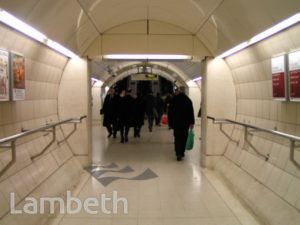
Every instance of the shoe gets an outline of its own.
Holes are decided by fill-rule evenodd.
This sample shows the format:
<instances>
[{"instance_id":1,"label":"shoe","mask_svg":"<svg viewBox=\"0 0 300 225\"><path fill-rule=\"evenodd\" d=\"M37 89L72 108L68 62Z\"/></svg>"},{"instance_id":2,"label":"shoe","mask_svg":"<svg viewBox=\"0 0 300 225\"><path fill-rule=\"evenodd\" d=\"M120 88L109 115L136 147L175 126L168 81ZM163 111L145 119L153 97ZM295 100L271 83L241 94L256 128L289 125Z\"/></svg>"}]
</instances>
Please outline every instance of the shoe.
<instances>
[{"instance_id":1,"label":"shoe","mask_svg":"<svg viewBox=\"0 0 300 225\"><path fill-rule=\"evenodd\" d=\"M181 156L177 156L177 161L181 161L182 159L182 157Z\"/></svg>"},{"instance_id":2,"label":"shoe","mask_svg":"<svg viewBox=\"0 0 300 225\"><path fill-rule=\"evenodd\" d=\"M113 135L114 140L116 137L116 135Z\"/></svg>"},{"instance_id":3,"label":"shoe","mask_svg":"<svg viewBox=\"0 0 300 225\"><path fill-rule=\"evenodd\" d=\"M110 138L112 134L113 133L108 133L110 134L106 137Z\"/></svg>"},{"instance_id":4,"label":"shoe","mask_svg":"<svg viewBox=\"0 0 300 225\"><path fill-rule=\"evenodd\" d=\"M124 143L124 138L121 138L121 143Z\"/></svg>"}]
</instances>

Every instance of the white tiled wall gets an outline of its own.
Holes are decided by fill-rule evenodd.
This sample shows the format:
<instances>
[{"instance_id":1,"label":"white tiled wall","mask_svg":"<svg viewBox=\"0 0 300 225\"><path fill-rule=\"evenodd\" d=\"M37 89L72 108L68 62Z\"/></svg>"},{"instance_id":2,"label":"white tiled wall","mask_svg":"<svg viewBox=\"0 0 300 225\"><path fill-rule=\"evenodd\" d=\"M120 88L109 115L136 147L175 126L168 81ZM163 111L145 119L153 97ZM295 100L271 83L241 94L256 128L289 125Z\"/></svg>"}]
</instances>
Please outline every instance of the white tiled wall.
<instances>
[{"instance_id":1,"label":"white tiled wall","mask_svg":"<svg viewBox=\"0 0 300 225\"><path fill-rule=\"evenodd\" d=\"M18 101L0 102L0 139L21 132L21 128L28 130L44 126L46 123L60 121L58 102L60 85L68 60L67 58L36 42L4 26L0 25L0 48L9 51L13 51L23 54L25 58L26 98L24 101ZM17 140L17 161L0 179L0 223L5 225L26 224L40 224L41 218L35 217L13 216L9 214L9 192L16 192L16 203L22 206L22 200L27 196L44 196L51 195L56 196L73 186L77 181L82 171L82 167L79 163L73 156L70 146L65 143L58 145L56 142L63 139L65 135L58 127L56 131L57 140L43 155L32 161L30 157L40 152L51 140L51 134L39 133ZM6 151L0 150L0 170L10 161L11 155L10 150Z\"/></svg>"},{"instance_id":2,"label":"white tiled wall","mask_svg":"<svg viewBox=\"0 0 300 225\"><path fill-rule=\"evenodd\" d=\"M261 213L263 212L259 205L259 201L255 201L254 197L265 199L271 205L275 203L282 206L282 212L277 214L275 207L270 207L270 209L265 211L265 219L271 224L293 224L300 219L296 212L300 210L300 191L299 187L300 181L300 170L293 165L289 159L290 149L288 140L278 137L257 132L249 136L249 140L256 149L263 154L269 154L270 158L266 161L247 145L243 142L244 137L243 128L236 126L232 136L235 140L240 140L239 146L232 142L228 144L225 154L225 158L232 162L245 172L243 176L229 177L237 167L231 171L230 166L226 167L217 163L219 170L223 169L222 173L237 187L237 191L255 207L260 208ZM300 125L299 121L300 115L300 103L290 102L280 102L272 99L271 62L271 58L275 55L283 53L287 53L300 47L299 39L300 31L300 24L293 27L258 44L248 48L225 59L228 65L231 69L237 97L237 111L236 120L245 123L268 129L274 129L294 135L300 136ZM243 179L246 173L259 182L255 187L252 183ZM257 191L254 196L241 189L250 187L253 185L253 192ZM300 165L300 152L296 150L296 159ZM244 187L239 184L241 179L245 180ZM262 184L265 189L257 186ZM266 195L265 191L271 192Z\"/></svg>"}]
</instances>

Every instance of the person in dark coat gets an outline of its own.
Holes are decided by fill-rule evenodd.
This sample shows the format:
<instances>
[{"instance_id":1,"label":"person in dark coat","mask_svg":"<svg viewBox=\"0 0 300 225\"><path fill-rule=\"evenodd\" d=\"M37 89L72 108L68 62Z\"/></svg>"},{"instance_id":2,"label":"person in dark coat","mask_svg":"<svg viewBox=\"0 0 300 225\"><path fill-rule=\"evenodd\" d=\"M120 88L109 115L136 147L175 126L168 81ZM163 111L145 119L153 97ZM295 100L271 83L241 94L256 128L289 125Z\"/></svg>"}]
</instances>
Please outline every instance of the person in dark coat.
<instances>
[{"instance_id":1,"label":"person in dark coat","mask_svg":"<svg viewBox=\"0 0 300 225\"><path fill-rule=\"evenodd\" d=\"M163 100L160 96L160 93L157 93L157 95L155 99L155 107L157 114L155 116L155 124L158 126L160 126L160 124L164 110L165 105Z\"/></svg>"},{"instance_id":2,"label":"person in dark coat","mask_svg":"<svg viewBox=\"0 0 300 225\"><path fill-rule=\"evenodd\" d=\"M132 96L131 95L131 89L128 89L127 88L125 96L121 95L118 103L117 116L118 118L121 136L121 143L128 142L128 135L130 127L133 127L134 125L133 103L134 100ZM125 136L124 134L125 131Z\"/></svg>"},{"instance_id":3,"label":"person in dark coat","mask_svg":"<svg viewBox=\"0 0 300 225\"><path fill-rule=\"evenodd\" d=\"M174 97L170 104L168 116L169 125L173 130L174 128L175 147L175 151L177 159L177 161L181 161L182 157L184 157L185 147L188 135L189 128L193 130L195 120L194 119L194 113L192 101L184 93L185 89L184 87L180 87L179 89L179 93Z\"/></svg>"},{"instance_id":4,"label":"person in dark coat","mask_svg":"<svg viewBox=\"0 0 300 225\"><path fill-rule=\"evenodd\" d=\"M116 138L117 126L115 122L116 120L117 111L118 97L119 96L115 95L115 90L114 88L110 88L109 93L105 98L102 109L101 110L101 114L104 114L103 125L104 126L107 128L108 133L108 137L112 137L111 136L113 133L113 137Z\"/></svg>"},{"instance_id":5,"label":"person in dark coat","mask_svg":"<svg viewBox=\"0 0 300 225\"><path fill-rule=\"evenodd\" d=\"M140 96L139 94L135 95L134 96L134 105L133 109L135 122L134 125L134 137L140 137L140 132L141 128L144 124L144 118L145 114L144 109L144 102Z\"/></svg>"},{"instance_id":6,"label":"person in dark coat","mask_svg":"<svg viewBox=\"0 0 300 225\"><path fill-rule=\"evenodd\" d=\"M155 111L155 99L152 92L151 90L145 98L145 112L147 116L148 122L148 127L150 132L152 132L153 123L154 119Z\"/></svg>"}]
</instances>

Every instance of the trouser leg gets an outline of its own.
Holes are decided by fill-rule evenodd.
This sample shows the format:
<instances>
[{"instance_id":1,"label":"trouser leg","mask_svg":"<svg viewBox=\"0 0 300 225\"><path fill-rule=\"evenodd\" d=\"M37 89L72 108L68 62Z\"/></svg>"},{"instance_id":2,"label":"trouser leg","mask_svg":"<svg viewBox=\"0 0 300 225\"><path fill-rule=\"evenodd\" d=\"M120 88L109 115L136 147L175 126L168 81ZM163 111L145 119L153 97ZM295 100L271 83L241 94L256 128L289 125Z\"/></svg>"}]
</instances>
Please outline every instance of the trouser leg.
<instances>
[{"instance_id":1,"label":"trouser leg","mask_svg":"<svg viewBox=\"0 0 300 225\"><path fill-rule=\"evenodd\" d=\"M127 137L128 139L128 135L130 127L128 126L126 126L125 129L125 137Z\"/></svg>"},{"instance_id":2,"label":"trouser leg","mask_svg":"<svg viewBox=\"0 0 300 225\"><path fill-rule=\"evenodd\" d=\"M141 125L138 125L137 128L137 137L141 137L140 136Z\"/></svg>"},{"instance_id":3,"label":"trouser leg","mask_svg":"<svg viewBox=\"0 0 300 225\"><path fill-rule=\"evenodd\" d=\"M177 157L181 157L183 156L185 151L185 147L188 135L188 128L183 128L185 129L174 129L175 147L175 152Z\"/></svg>"},{"instance_id":4,"label":"trouser leg","mask_svg":"<svg viewBox=\"0 0 300 225\"><path fill-rule=\"evenodd\" d=\"M131 127L127 126L125 128L125 142L128 142L128 138L129 128Z\"/></svg>"},{"instance_id":5,"label":"trouser leg","mask_svg":"<svg viewBox=\"0 0 300 225\"><path fill-rule=\"evenodd\" d=\"M137 137L138 135L138 125L134 126L134 137Z\"/></svg>"},{"instance_id":6,"label":"trouser leg","mask_svg":"<svg viewBox=\"0 0 300 225\"><path fill-rule=\"evenodd\" d=\"M158 120L157 118L158 122L157 120L157 125L160 125L163 113L162 115L162 113L158 113L158 118L157 116Z\"/></svg>"},{"instance_id":7,"label":"trouser leg","mask_svg":"<svg viewBox=\"0 0 300 225\"><path fill-rule=\"evenodd\" d=\"M124 127L122 124L120 127L121 141L122 142L124 142Z\"/></svg>"},{"instance_id":8,"label":"trouser leg","mask_svg":"<svg viewBox=\"0 0 300 225\"><path fill-rule=\"evenodd\" d=\"M111 124L110 124L106 126L108 132L110 136L111 133L112 135L112 129Z\"/></svg>"},{"instance_id":9,"label":"trouser leg","mask_svg":"<svg viewBox=\"0 0 300 225\"><path fill-rule=\"evenodd\" d=\"M118 126L117 120L116 119L113 123L113 128L112 126L113 133L113 137L116 137Z\"/></svg>"},{"instance_id":10,"label":"trouser leg","mask_svg":"<svg viewBox=\"0 0 300 225\"><path fill-rule=\"evenodd\" d=\"M150 131L152 131L154 117L150 112L148 115L147 113L148 121L148 126Z\"/></svg>"},{"instance_id":11,"label":"trouser leg","mask_svg":"<svg viewBox=\"0 0 300 225\"><path fill-rule=\"evenodd\" d=\"M159 123L159 118L158 113L156 117L155 115L155 125L158 125Z\"/></svg>"}]
</instances>

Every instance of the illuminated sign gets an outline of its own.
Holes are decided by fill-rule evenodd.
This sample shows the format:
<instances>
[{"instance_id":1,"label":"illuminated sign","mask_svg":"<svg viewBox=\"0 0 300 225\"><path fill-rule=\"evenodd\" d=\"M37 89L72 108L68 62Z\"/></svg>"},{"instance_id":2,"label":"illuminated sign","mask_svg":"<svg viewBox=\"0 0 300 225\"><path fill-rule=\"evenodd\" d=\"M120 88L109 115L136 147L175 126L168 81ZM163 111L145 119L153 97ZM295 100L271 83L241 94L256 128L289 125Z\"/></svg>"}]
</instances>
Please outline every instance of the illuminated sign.
<instances>
[{"instance_id":1,"label":"illuminated sign","mask_svg":"<svg viewBox=\"0 0 300 225\"><path fill-rule=\"evenodd\" d=\"M156 74L140 73L135 73L137 74L132 74L131 76L131 80L142 81L149 81L158 80L158 77L160 77Z\"/></svg>"},{"instance_id":2,"label":"illuminated sign","mask_svg":"<svg viewBox=\"0 0 300 225\"><path fill-rule=\"evenodd\" d=\"M157 78L158 76L154 74L146 74L145 77L150 78Z\"/></svg>"}]
</instances>

